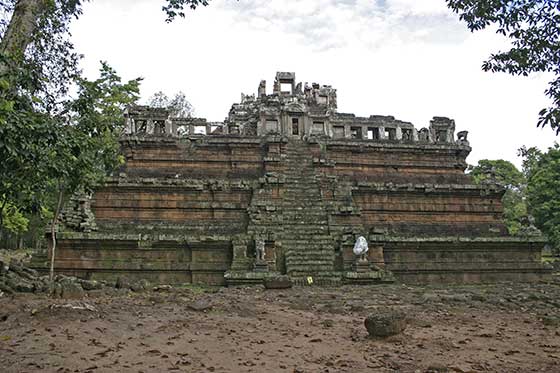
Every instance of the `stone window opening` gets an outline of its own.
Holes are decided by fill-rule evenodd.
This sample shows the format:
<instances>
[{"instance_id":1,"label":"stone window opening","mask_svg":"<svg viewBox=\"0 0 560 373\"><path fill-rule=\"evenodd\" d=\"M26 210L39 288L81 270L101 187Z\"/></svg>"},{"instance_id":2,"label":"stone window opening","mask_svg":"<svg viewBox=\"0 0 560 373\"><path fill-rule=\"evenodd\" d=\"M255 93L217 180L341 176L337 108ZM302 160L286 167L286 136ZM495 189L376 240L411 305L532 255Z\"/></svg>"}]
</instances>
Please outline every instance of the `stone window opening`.
<instances>
[{"instance_id":1,"label":"stone window opening","mask_svg":"<svg viewBox=\"0 0 560 373\"><path fill-rule=\"evenodd\" d=\"M146 133L147 129L147 122L144 120L138 120L135 122L136 132L137 133Z\"/></svg>"},{"instance_id":2,"label":"stone window opening","mask_svg":"<svg viewBox=\"0 0 560 373\"><path fill-rule=\"evenodd\" d=\"M422 128L419 132L418 139L419 137L419 141L424 142L428 142L429 140L429 132L427 128Z\"/></svg>"},{"instance_id":3,"label":"stone window opening","mask_svg":"<svg viewBox=\"0 0 560 373\"><path fill-rule=\"evenodd\" d=\"M367 136L368 140L378 140L379 138L379 129L375 127L369 127L368 129Z\"/></svg>"},{"instance_id":4,"label":"stone window opening","mask_svg":"<svg viewBox=\"0 0 560 373\"><path fill-rule=\"evenodd\" d=\"M447 131L443 130L439 130L437 131L436 132L436 142L446 142L447 138Z\"/></svg>"},{"instance_id":5,"label":"stone window opening","mask_svg":"<svg viewBox=\"0 0 560 373\"><path fill-rule=\"evenodd\" d=\"M344 127L342 126L333 126L333 134L334 138L344 138Z\"/></svg>"},{"instance_id":6,"label":"stone window opening","mask_svg":"<svg viewBox=\"0 0 560 373\"><path fill-rule=\"evenodd\" d=\"M239 127L236 123L235 125L230 125L229 128L229 133L232 134L240 134Z\"/></svg>"},{"instance_id":7,"label":"stone window opening","mask_svg":"<svg viewBox=\"0 0 560 373\"><path fill-rule=\"evenodd\" d=\"M328 103L328 97L323 95L319 95L317 98L317 103L320 105L327 105Z\"/></svg>"},{"instance_id":8,"label":"stone window opening","mask_svg":"<svg viewBox=\"0 0 560 373\"><path fill-rule=\"evenodd\" d=\"M353 139L361 139L362 137L362 128L360 127L351 127L350 133L350 137Z\"/></svg>"},{"instance_id":9,"label":"stone window opening","mask_svg":"<svg viewBox=\"0 0 560 373\"><path fill-rule=\"evenodd\" d=\"M193 133L196 134L206 135L206 126L194 126L194 130Z\"/></svg>"},{"instance_id":10,"label":"stone window opening","mask_svg":"<svg viewBox=\"0 0 560 373\"><path fill-rule=\"evenodd\" d=\"M292 135L299 135L299 118L292 118Z\"/></svg>"},{"instance_id":11,"label":"stone window opening","mask_svg":"<svg viewBox=\"0 0 560 373\"><path fill-rule=\"evenodd\" d=\"M402 140L407 141L411 141L412 139L412 130L410 129L402 129Z\"/></svg>"},{"instance_id":12,"label":"stone window opening","mask_svg":"<svg viewBox=\"0 0 560 373\"><path fill-rule=\"evenodd\" d=\"M290 94L292 94L292 84L290 83L280 83L280 89L281 93Z\"/></svg>"},{"instance_id":13,"label":"stone window opening","mask_svg":"<svg viewBox=\"0 0 560 373\"><path fill-rule=\"evenodd\" d=\"M157 120L158 121L154 121L154 134L157 135L161 135L165 134L165 121Z\"/></svg>"},{"instance_id":14,"label":"stone window opening","mask_svg":"<svg viewBox=\"0 0 560 373\"><path fill-rule=\"evenodd\" d=\"M324 122L322 121L313 121L312 133L315 134L323 134L324 132Z\"/></svg>"},{"instance_id":15,"label":"stone window opening","mask_svg":"<svg viewBox=\"0 0 560 373\"><path fill-rule=\"evenodd\" d=\"M385 131L385 138L391 140L395 140L396 138L396 129L394 128L386 128Z\"/></svg>"},{"instance_id":16,"label":"stone window opening","mask_svg":"<svg viewBox=\"0 0 560 373\"><path fill-rule=\"evenodd\" d=\"M265 125L266 132L277 132L278 130L278 121L275 119L267 119Z\"/></svg>"}]
</instances>

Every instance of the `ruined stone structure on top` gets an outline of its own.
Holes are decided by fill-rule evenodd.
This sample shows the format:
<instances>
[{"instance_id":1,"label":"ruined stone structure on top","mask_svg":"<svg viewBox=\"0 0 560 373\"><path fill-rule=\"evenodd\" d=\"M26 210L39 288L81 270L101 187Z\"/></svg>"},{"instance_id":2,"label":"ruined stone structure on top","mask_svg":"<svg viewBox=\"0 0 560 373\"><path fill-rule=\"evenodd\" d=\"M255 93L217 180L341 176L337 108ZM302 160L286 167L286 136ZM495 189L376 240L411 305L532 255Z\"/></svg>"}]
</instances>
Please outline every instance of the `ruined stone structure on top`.
<instances>
[{"instance_id":1,"label":"ruined stone structure on top","mask_svg":"<svg viewBox=\"0 0 560 373\"><path fill-rule=\"evenodd\" d=\"M241 102L233 105L224 123L212 123L200 118L170 118L166 110L134 106L125 113L126 133L120 141L127 163L90 197L76 196L63 215L58 234L59 246L56 264L57 270L91 278L115 277L122 273L160 282L187 282L213 284L259 283L265 277L284 273L297 283L311 280L315 283L370 282L391 280L393 275L401 281L441 281L534 280L543 275L540 260L541 238L509 237L502 220L502 188L496 184L477 185L464 173L470 148L465 130L456 137L454 120L435 116L427 128L416 129L412 124L387 116L360 117L337 112L337 94L331 86L297 84L294 73L278 72L270 95L265 81L261 81L256 95L242 95ZM359 235L365 237L370 250L359 258L351 252Z\"/></svg>"}]
</instances>

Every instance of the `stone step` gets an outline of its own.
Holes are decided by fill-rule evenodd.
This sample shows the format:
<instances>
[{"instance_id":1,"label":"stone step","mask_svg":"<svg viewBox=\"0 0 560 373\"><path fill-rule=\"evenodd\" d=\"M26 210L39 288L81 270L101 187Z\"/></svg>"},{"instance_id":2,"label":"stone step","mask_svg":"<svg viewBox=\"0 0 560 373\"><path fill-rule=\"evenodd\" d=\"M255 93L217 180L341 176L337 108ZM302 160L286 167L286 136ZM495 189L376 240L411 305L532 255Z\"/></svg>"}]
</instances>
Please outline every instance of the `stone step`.
<instances>
[{"instance_id":1,"label":"stone step","mask_svg":"<svg viewBox=\"0 0 560 373\"><path fill-rule=\"evenodd\" d=\"M295 276L293 277L302 276L319 276L318 274L322 272L328 272L333 271L333 266L329 267L325 266L315 267L313 269L309 269L309 267L303 266L299 268L288 269L287 272L289 276Z\"/></svg>"},{"instance_id":2,"label":"stone step","mask_svg":"<svg viewBox=\"0 0 560 373\"><path fill-rule=\"evenodd\" d=\"M321 230L328 228L324 225L328 223L328 219L324 215L320 217L307 217L297 216L288 214L284 214L284 224L288 226L294 225L300 230L304 229L308 225L310 230Z\"/></svg>"},{"instance_id":3,"label":"stone step","mask_svg":"<svg viewBox=\"0 0 560 373\"><path fill-rule=\"evenodd\" d=\"M297 251L297 248L305 247L312 248L310 247L316 248L320 248L321 250L325 250L330 249L334 247L333 241L321 241L311 238L307 241L302 240L298 240L290 241L282 240L282 245L285 247L293 248Z\"/></svg>"},{"instance_id":4,"label":"stone step","mask_svg":"<svg viewBox=\"0 0 560 373\"><path fill-rule=\"evenodd\" d=\"M331 247L323 247L311 248L303 250L298 249L297 247L291 246L288 247L284 246L286 249L286 256L293 257L324 257L329 256L329 257L334 255L334 249Z\"/></svg>"},{"instance_id":5,"label":"stone step","mask_svg":"<svg viewBox=\"0 0 560 373\"><path fill-rule=\"evenodd\" d=\"M328 227L324 225L327 222L318 222L322 224L312 225L306 222L300 224L296 224L292 221L288 221L285 225L287 232L302 234L307 233L307 235L317 235L324 234L329 231Z\"/></svg>"},{"instance_id":6,"label":"stone step","mask_svg":"<svg viewBox=\"0 0 560 373\"><path fill-rule=\"evenodd\" d=\"M312 258L327 259L331 260L335 254L333 249L328 250L324 248L323 249L319 248L315 250L311 249L307 250L301 250L290 248L286 251L286 260L297 257L300 258Z\"/></svg>"},{"instance_id":7,"label":"stone step","mask_svg":"<svg viewBox=\"0 0 560 373\"><path fill-rule=\"evenodd\" d=\"M292 205L290 206L283 206L282 210L285 216L289 216L305 214L311 217L315 214L317 216L321 216L317 214L322 214L326 219L328 210L324 208L317 207L303 206L300 205L296 206Z\"/></svg>"},{"instance_id":8,"label":"stone step","mask_svg":"<svg viewBox=\"0 0 560 373\"><path fill-rule=\"evenodd\" d=\"M330 259L305 258L304 258L295 258L291 261L286 260L286 266L291 270L297 270L298 266L304 266L304 268L309 269L315 270L319 267L323 267L325 266L330 268L333 266L334 260Z\"/></svg>"},{"instance_id":9,"label":"stone step","mask_svg":"<svg viewBox=\"0 0 560 373\"><path fill-rule=\"evenodd\" d=\"M291 237L285 237L281 240L283 244L308 244L312 242L324 244L333 244L333 240L328 236L320 235L311 233L310 235L305 236L291 235Z\"/></svg>"},{"instance_id":10,"label":"stone step","mask_svg":"<svg viewBox=\"0 0 560 373\"><path fill-rule=\"evenodd\" d=\"M334 277L340 276L340 273L336 272L333 271L335 270L323 270L321 271L315 271L314 270L315 275L320 276L329 277L336 276ZM314 271L298 271L298 272L307 273L312 272ZM296 272L295 270L294 272Z\"/></svg>"},{"instance_id":11,"label":"stone step","mask_svg":"<svg viewBox=\"0 0 560 373\"><path fill-rule=\"evenodd\" d=\"M286 264L292 268L295 266L300 265L304 263L312 263L314 266L319 265L332 265L334 257L330 257L323 255L319 255L317 256L292 256L286 257Z\"/></svg>"},{"instance_id":12,"label":"stone step","mask_svg":"<svg viewBox=\"0 0 560 373\"><path fill-rule=\"evenodd\" d=\"M323 248L328 247L334 247L333 241L321 240L317 240L313 239L313 232L311 232L307 235L302 234L298 235L294 235L296 240L292 241L282 240L282 245L288 245L295 248L302 247L319 247ZM302 242L303 237L310 237L308 241Z\"/></svg>"},{"instance_id":13,"label":"stone step","mask_svg":"<svg viewBox=\"0 0 560 373\"><path fill-rule=\"evenodd\" d=\"M287 271L290 272L296 271L307 272L321 272L332 271L334 267L334 261L330 262L324 261L318 261L310 260L306 261L302 260L297 263L286 263Z\"/></svg>"}]
</instances>

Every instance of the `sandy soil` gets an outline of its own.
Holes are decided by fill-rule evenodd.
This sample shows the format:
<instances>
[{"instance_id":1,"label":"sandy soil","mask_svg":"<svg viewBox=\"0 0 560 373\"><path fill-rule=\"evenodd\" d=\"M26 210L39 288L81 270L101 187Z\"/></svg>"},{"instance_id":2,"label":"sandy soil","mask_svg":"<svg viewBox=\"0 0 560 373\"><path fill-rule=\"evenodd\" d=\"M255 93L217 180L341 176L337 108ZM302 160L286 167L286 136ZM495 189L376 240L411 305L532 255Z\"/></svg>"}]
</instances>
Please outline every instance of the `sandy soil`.
<instances>
[{"instance_id":1,"label":"sandy soil","mask_svg":"<svg viewBox=\"0 0 560 373\"><path fill-rule=\"evenodd\" d=\"M324 288L302 287L285 290L266 290L260 287L203 289L195 287L137 293L112 290L89 292L88 297L80 300L51 299L41 295L21 295L0 298L0 371L5 372L445 372L560 372L560 286L551 284L529 285L502 284L488 286L418 287L401 285ZM369 339L363 323L365 317L381 306L391 306L403 309L409 317L409 325L402 334L384 339Z\"/></svg>"}]
</instances>

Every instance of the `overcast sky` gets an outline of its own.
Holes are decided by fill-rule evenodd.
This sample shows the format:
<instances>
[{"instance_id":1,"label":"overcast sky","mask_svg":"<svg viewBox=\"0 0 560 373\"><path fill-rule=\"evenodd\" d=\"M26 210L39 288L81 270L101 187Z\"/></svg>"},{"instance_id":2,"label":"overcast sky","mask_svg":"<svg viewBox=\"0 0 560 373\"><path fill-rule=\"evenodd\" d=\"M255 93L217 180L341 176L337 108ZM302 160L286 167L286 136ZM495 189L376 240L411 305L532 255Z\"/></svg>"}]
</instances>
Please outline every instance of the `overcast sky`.
<instances>
[{"instance_id":1,"label":"overcast sky","mask_svg":"<svg viewBox=\"0 0 560 373\"><path fill-rule=\"evenodd\" d=\"M94 0L85 5L84 15L72 26L73 39L79 52L85 55L82 66L87 76L95 78L101 60L108 61L125 80L143 76L142 93L143 100L160 89L170 95L183 90L194 107L197 115L218 122L226 117L231 104L240 100L240 93L255 94L261 79L267 79L269 93L276 71L294 71L298 81L331 85L337 88L339 111L364 116L373 114L388 115L414 123L417 128L427 127L432 116L447 116L456 120L456 130L468 130L473 151L467 161L474 164L480 159L507 159L520 166L516 151L522 145L546 148L558 139L550 129L536 129L538 111L549 103L543 93L550 79L542 73L525 78L481 72L481 64L490 53L507 48L507 41L490 30L471 34L447 8L443 0L299 0L213 0L208 7L189 12L185 18L166 25L161 7L164 0Z\"/></svg>"}]
</instances>

